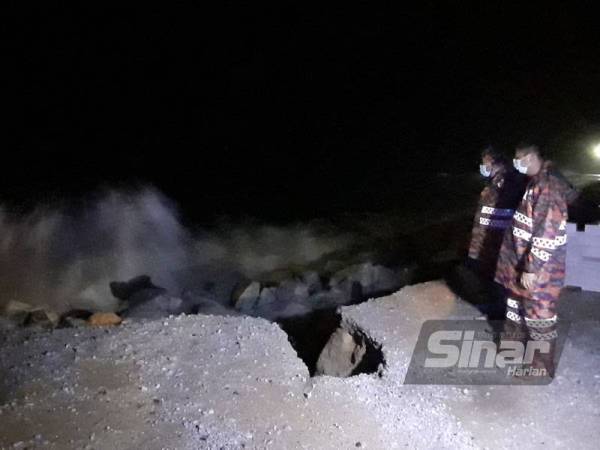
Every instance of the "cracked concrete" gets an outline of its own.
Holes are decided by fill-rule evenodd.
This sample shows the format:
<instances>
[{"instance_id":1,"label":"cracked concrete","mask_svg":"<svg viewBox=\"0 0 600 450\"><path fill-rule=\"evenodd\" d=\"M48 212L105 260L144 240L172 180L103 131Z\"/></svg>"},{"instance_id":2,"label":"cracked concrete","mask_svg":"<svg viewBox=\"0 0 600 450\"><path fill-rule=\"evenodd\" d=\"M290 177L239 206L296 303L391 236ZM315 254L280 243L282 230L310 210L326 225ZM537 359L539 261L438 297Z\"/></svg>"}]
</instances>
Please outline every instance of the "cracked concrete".
<instances>
[{"instance_id":1,"label":"cracked concrete","mask_svg":"<svg viewBox=\"0 0 600 450\"><path fill-rule=\"evenodd\" d=\"M472 317L476 310L455 297L441 282L432 282L406 288L390 296L341 309L342 323L359 329L380 345L386 362L382 379L376 374L361 374L350 378L312 377L289 343L286 335L277 325L258 318L210 316L181 316L155 321L125 323L119 327L103 329L63 329L50 332L24 329L0 336L0 398L0 448L264 448L523 448L560 447L595 448L600 436L600 382L597 344L599 336L597 298L573 292L568 300L572 319L579 318L565 349L556 380L549 386L469 386L403 385L403 378L420 325L427 318Z\"/></svg>"}]
</instances>

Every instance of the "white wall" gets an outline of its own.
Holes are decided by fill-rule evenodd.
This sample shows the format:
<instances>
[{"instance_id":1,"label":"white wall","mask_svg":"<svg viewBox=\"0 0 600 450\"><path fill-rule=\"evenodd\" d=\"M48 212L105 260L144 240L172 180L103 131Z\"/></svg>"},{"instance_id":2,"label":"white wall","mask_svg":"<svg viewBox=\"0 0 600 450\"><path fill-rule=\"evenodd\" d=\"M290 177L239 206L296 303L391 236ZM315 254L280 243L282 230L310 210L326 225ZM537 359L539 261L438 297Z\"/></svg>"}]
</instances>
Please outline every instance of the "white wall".
<instances>
[{"instance_id":1,"label":"white wall","mask_svg":"<svg viewBox=\"0 0 600 450\"><path fill-rule=\"evenodd\" d=\"M585 225L585 231L580 232L576 231L576 225L569 223L567 226L567 235L566 285L580 287L585 290L600 292L600 225Z\"/></svg>"}]
</instances>

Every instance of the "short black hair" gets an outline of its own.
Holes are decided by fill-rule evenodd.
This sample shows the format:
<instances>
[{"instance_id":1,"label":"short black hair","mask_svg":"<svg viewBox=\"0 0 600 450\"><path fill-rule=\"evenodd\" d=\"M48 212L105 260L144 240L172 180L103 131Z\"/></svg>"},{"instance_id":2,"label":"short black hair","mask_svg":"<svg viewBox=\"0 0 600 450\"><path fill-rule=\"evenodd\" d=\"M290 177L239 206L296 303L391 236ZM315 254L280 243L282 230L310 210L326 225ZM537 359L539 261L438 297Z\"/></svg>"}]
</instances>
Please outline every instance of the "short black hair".
<instances>
[{"instance_id":1,"label":"short black hair","mask_svg":"<svg viewBox=\"0 0 600 450\"><path fill-rule=\"evenodd\" d=\"M481 154L481 158L490 157L491 157L494 162L497 163L502 163L507 161L507 159L505 155L497 150L493 147L493 146L489 145L482 150Z\"/></svg>"},{"instance_id":2,"label":"short black hair","mask_svg":"<svg viewBox=\"0 0 600 450\"><path fill-rule=\"evenodd\" d=\"M525 155L534 154L541 158L543 157L542 151L541 151L539 146L536 144L532 142L528 141L522 141L517 144L516 149L517 152L521 152Z\"/></svg>"}]
</instances>

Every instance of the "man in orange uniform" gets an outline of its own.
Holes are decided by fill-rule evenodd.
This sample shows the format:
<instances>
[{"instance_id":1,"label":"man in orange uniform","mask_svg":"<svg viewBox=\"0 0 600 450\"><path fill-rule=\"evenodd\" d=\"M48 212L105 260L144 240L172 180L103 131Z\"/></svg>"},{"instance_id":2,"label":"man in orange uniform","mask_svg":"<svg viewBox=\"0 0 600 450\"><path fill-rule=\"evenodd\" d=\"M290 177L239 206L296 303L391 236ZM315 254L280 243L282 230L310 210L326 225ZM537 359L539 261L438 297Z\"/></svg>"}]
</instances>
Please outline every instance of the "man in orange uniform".
<instances>
[{"instance_id":1,"label":"man in orange uniform","mask_svg":"<svg viewBox=\"0 0 600 450\"><path fill-rule=\"evenodd\" d=\"M477 274L484 289L486 304L480 306L490 320L503 320L505 313L505 304L502 289L493 283L499 253L505 231L511 226L514 211L522 197L527 180L525 176L518 173L505 157L491 147L487 147L482 153L481 157L480 174L486 178L486 184L481 193L474 220L468 256L467 265Z\"/></svg>"},{"instance_id":2,"label":"man in orange uniform","mask_svg":"<svg viewBox=\"0 0 600 450\"><path fill-rule=\"evenodd\" d=\"M530 144L521 144L516 149L514 164L519 172L528 175L530 179L521 202L512 220L511 228L506 233L503 240L495 277L496 281L507 289L506 331L522 331L532 340L548 342L550 351L546 353L536 352L531 367L538 369L545 369L550 377L554 376L554 356L557 334L556 326L557 318L556 307L565 276L567 201L574 190L556 169L550 161L545 161L538 147Z\"/></svg>"}]
</instances>

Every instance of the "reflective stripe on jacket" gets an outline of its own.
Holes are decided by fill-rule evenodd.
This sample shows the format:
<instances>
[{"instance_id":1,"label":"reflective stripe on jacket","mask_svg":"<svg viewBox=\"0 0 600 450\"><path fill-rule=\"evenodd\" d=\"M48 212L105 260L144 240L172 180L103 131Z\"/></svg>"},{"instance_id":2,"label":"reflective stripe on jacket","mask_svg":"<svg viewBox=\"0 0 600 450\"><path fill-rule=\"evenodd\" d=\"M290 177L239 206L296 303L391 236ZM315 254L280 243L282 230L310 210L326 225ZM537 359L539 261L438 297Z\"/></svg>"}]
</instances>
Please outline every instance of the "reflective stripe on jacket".
<instances>
[{"instance_id":1,"label":"reflective stripe on jacket","mask_svg":"<svg viewBox=\"0 0 600 450\"><path fill-rule=\"evenodd\" d=\"M496 273L496 281L502 284L516 295L534 300L545 301L556 301L564 283L566 248L567 198L571 188L555 170L550 162L545 162L539 174L531 178L521 202L514 215L510 229L505 234L500 252ZM527 290L519 283L522 272L536 273L536 285L532 291Z\"/></svg>"},{"instance_id":2,"label":"reflective stripe on jacket","mask_svg":"<svg viewBox=\"0 0 600 450\"><path fill-rule=\"evenodd\" d=\"M469 257L479 261L483 271L489 273L490 277L493 277L500 248L505 230L511 227L514 211L519 203L525 187L526 180L522 175L515 171L512 166L503 165L487 184L481 193L474 220L469 250Z\"/></svg>"}]
</instances>

